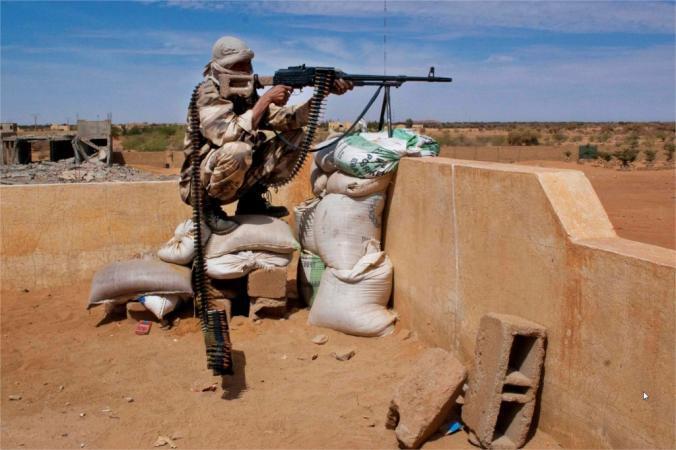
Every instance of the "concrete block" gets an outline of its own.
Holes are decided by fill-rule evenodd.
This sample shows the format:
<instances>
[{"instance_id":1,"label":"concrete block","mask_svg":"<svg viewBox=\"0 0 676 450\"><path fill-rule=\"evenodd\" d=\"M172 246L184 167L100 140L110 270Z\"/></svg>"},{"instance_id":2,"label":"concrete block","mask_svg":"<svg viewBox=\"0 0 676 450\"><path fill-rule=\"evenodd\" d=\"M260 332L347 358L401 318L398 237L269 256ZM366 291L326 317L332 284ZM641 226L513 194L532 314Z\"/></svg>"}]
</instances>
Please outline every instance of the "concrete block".
<instances>
[{"instance_id":1,"label":"concrete block","mask_svg":"<svg viewBox=\"0 0 676 450\"><path fill-rule=\"evenodd\" d=\"M287 267L267 269L259 269L252 272L248 275L248 293L250 297L263 297L271 299L280 299L286 297L287 275Z\"/></svg>"},{"instance_id":2,"label":"concrete block","mask_svg":"<svg viewBox=\"0 0 676 450\"><path fill-rule=\"evenodd\" d=\"M488 314L481 319L475 350L475 367L470 373L469 381L462 411L462 419L481 446L487 448L520 448L525 444L535 409L536 395L539 387L545 351L544 345L546 330L542 326L516 316L497 314Z\"/></svg>"},{"instance_id":3,"label":"concrete block","mask_svg":"<svg viewBox=\"0 0 676 450\"><path fill-rule=\"evenodd\" d=\"M389 409L386 426L391 429L395 429L396 436L401 446L405 448L419 448L431 434L437 430L448 416L457 398L461 392L466 373L464 366L451 354L440 348L434 348L426 351L413 367L412 371L397 387Z\"/></svg>"},{"instance_id":4,"label":"concrete block","mask_svg":"<svg viewBox=\"0 0 676 450\"><path fill-rule=\"evenodd\" d=\"M250 298L249 318L256 319L262 316L268 316L281 318L285 315L287 307L287 301L285 298L281 299L274 299L262 297Z\"/></svg>"}]
</instances>

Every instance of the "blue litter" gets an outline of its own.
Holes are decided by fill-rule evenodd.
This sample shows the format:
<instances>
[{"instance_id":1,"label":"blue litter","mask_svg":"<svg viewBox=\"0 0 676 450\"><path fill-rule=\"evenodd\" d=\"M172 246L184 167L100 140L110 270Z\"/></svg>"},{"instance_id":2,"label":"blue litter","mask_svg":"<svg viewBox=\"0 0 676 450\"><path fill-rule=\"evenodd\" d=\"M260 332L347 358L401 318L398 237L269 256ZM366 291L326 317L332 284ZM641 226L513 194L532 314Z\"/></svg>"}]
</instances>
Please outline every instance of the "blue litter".
<instances>
[{"instance_id":1,"label":"blue litter","mask_svg":"<svg viewBox=\"0 0 676 450\"><path fill-rule=\"evenodd\" d=\"M450 435L455 433L461 430L462 426L461 422L457 421L453 421L450 425L448 429L445 434L446 435Z\"/></svg>"}]
</instances>

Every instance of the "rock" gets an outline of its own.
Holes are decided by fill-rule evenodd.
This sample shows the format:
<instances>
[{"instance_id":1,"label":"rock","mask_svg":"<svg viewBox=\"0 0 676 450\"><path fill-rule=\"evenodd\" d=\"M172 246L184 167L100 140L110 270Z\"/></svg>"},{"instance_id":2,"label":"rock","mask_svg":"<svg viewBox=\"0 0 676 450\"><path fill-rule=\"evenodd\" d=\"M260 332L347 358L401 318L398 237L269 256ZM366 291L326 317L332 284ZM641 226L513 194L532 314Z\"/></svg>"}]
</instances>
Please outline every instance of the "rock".
<instances>
[{"instance_id":1,"label":"rock","mask_svg":"<svg viewBox=\"0 0 676 450\"><path fill-rule=\"evenodd\" d=\"M327 336L323 334L319 334L312 338L312 342L315 344L320 345L326 344L324 343L328 342L328 336Z\"/></svg>"},{"instance_id":2,"label":"rock","mask_svg":"<svg viewBox=\"0 0 676 450\"><path fill-rule=\"evenodd\" d=\"M125 400L129 403L134 402L134 399L131 397L125 397Z\"/></svg>"},{"instance_id":3,"label":"rock","mask_svg":"<svg viewBox=\"0 0 676 450\"><path fill-rule=\"evenodd\" d=\"M386 425L387 429L394 429L401 448L419 448L431 434L435 432L447 418L454 405L456 399L462 390L462 386L467 374L463 365L451 354L440 348L434 348L426 351L412 367L408 376L395 388L395 392L389 408Z\"/></svg>"},{"instance_id":4,"label":"rock","mask_svg":"<svg viewBox=\"0 0 676 450\"><path fill-rule=\"evenodd\" d=\"M86 412L82 412L78 415L81 417L85 417L86 416Z\"/></svg>"},{"instance_id":5,"label":"rock","mask_svg":"<svg viewBox=\"0 0 676 450\"><path fill-rule=\"evenodd\" d=\"M169 447L173 449L177 448L176 444L175 443L171 438L164 436L158 436L158 437L155 442L154 441L153 447L160 447L165 445L169 445Z\"/></svg>"},{"instance_id":6,"label":"rock","mask_svg":"<svg viewBox=\"0 0 676 450\"><path fill-rule=\"evenodd\" d=\"M345 349L337 351L331 353L330 355L334 357L336 359L340 361L346 361L350 359L355 356L356 352L352 349Z\"/></svg>"},{"instance_id":7,"label":"rock","mask_svg":"<svg viewBox=\"0 0 676 450\"><path fill-rule=\"evenodd\" d=\"M22 396L20 395L9 395L9 400L12 401L17 401L22 399Z\"/></svg>"},{"instance_id":8,"label":"rock","mask_svg":"<svg viewBox=\"0 0 676 450\"><path fill-rule=\"evenodd\" d=\"M312 360L316 360L317 359L319 355L316 353L314 354L313 354L311 358Z\"/></svg>"}]
</instances>

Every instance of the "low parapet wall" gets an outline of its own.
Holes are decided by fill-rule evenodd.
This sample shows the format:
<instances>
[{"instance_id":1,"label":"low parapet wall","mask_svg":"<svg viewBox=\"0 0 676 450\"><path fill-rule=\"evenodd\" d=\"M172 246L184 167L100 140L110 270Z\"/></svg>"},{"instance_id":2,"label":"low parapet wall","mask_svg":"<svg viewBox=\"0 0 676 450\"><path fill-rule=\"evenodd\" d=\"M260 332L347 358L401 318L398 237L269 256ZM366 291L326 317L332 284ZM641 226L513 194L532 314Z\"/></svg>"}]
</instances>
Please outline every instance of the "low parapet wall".
<instances>
[{"instance_id":1,"label":"low parapet wall","mask_svg":"<svg viewBox=\"0 0 676 450\"><path fill-rule=\"evenodd\" d=\"M618 238L588 180L578 171L441 159L402 159L392 193L386 225L385 247L395 266L394 305L404 326L414 330L425 342L452 350L471 365L480 317L489 312L514 314L547 326L548 340L539 426L567 447L599 447L674 448L674 351L676 251Z\"/></svg>"},{"instance_id":2,"label":"low parapet wall","mask_svg":"<svg viewBox=\"0 0 676 450\"><path fill-rule=\"evenodd\" d=\"M177 223L191 216L190 209L181 203L176 182L164 182L100 183L0 186L0 249L1 259L0 282L3 290L48 288L68 285L90 279L94 272L109 262L130 258L135 254L155 251L172 235Z\"/></svg>"},{"instance_id":3,"label":"low parapet wall","mask_svg":"<svg viewBox=\"0 0 676 450\"><path fill-rule=\"evenodd\" d=\"M89 280L98 269L110 262L127 259L139 254L154 252L173 235L173 231L178 224L191 216L191 209L180 201L177 181L149 182L23 185L0 186L0 290L53 288ZM309 163L299 173L297 181L273 193L274 201L287 206L289 210L309 195ZM234 213L235 204L226 207L227 213ZM289 219L293 224L293 213Z\"/></svg>"}]
</instances>

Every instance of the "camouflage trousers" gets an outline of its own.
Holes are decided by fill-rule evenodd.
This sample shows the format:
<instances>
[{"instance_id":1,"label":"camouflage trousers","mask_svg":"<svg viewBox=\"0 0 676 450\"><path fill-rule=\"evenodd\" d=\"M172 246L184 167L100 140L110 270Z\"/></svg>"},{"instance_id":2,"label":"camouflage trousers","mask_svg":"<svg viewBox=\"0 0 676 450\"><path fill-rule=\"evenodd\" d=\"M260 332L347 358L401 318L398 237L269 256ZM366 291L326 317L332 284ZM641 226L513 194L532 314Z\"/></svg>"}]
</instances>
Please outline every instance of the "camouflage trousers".
<instances>
[{"instance_id":1,"label":"camouflage trousers","mask_svg":"<svg viewBox=\"0 0 676 450\"><path fill-rule=\"evenodd\" d=\"M303 128L280 133L284 140L262 133L254 144L242 141L231 142L217 148L211 148L208 143L201 149L202 159L200 174L203 189L211 200L218 204L227 204L235 202L245 193L257 184L270 185L284 181L292 175L292 170L298 156L297 148L306 136ZM186 160L183 165L180 180L180 189L181 197L185 203L190 204L191 175L190 157L186 154Z\"/></svg>"}]
</instances>

